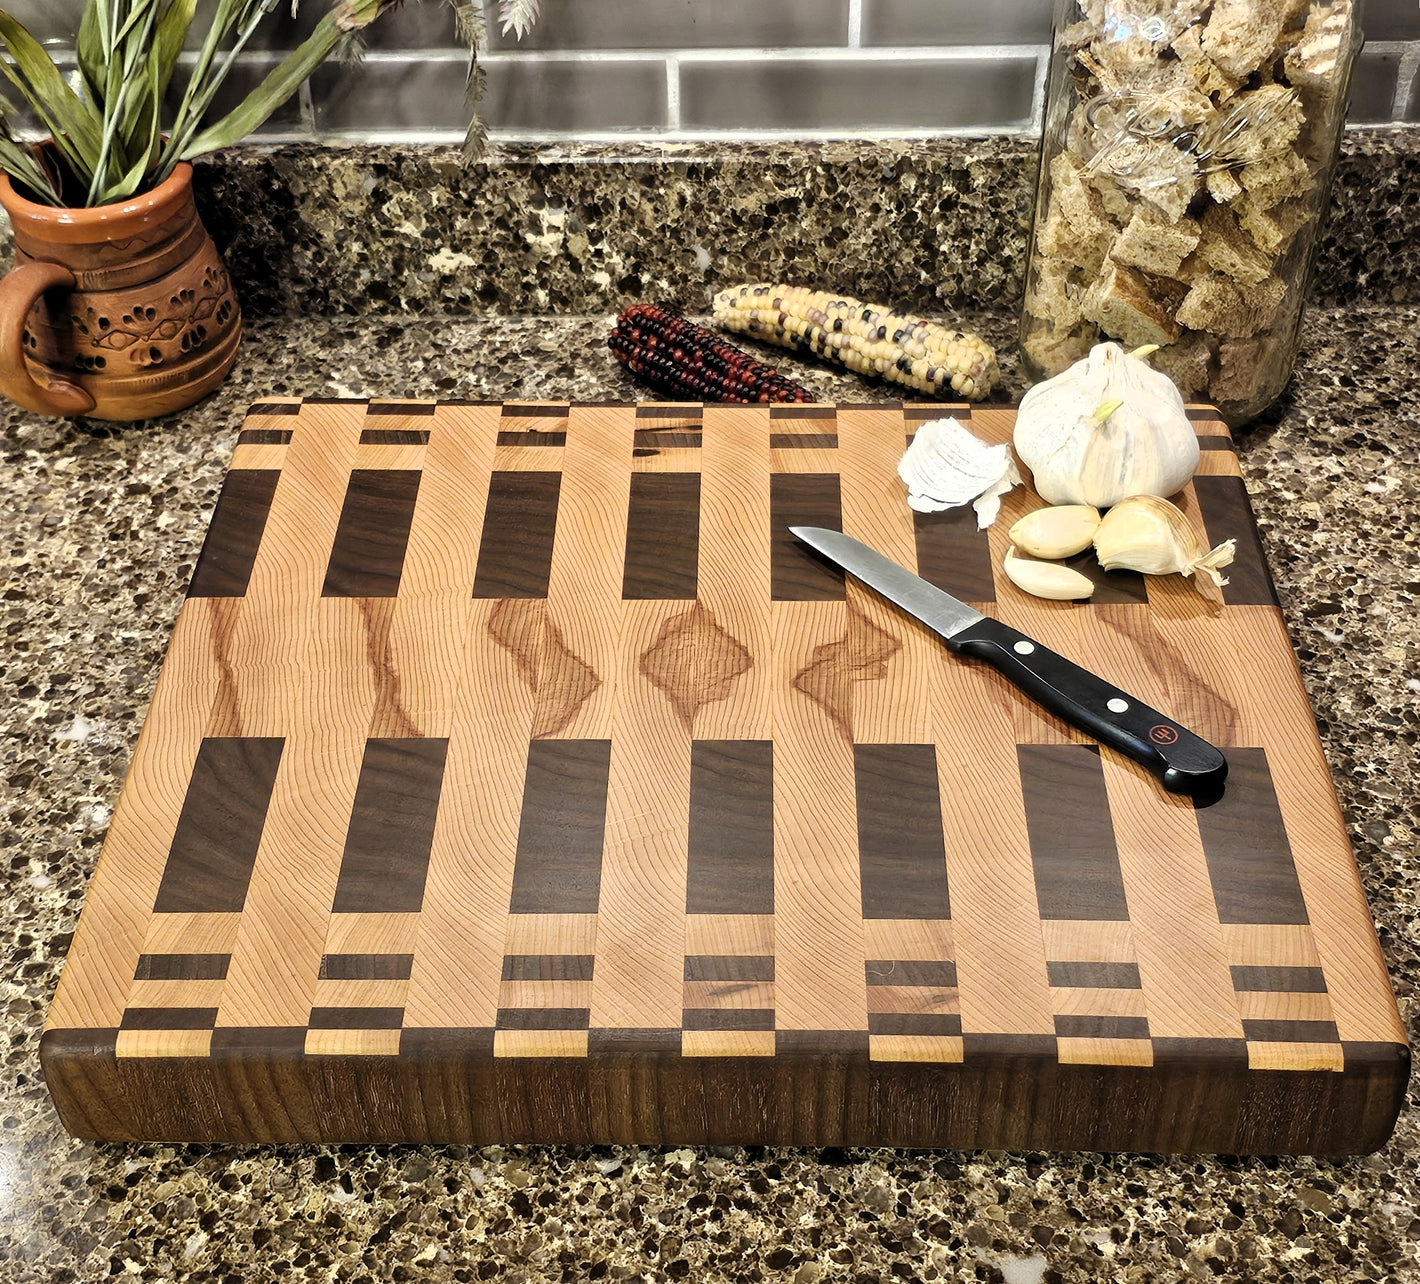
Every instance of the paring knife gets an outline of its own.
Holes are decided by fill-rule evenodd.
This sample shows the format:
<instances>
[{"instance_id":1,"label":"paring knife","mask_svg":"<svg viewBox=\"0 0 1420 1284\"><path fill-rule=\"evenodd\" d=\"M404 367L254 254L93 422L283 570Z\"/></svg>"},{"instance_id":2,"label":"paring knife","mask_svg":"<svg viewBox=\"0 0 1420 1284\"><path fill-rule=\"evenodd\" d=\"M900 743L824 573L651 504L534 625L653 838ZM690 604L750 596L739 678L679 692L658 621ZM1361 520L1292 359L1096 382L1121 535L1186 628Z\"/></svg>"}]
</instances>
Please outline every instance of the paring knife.
<instances>
[{"instance_id":1,"label":"paring knife","mask_svg":"<svg viewBox=\"0 0 1420 1284\"><path fill-rule=\"evenodd\" d=\"M1220 750L1163 714L1014 629L979 612L844 533L819 527L791 526L794 535L938 633L951 651L986 661L1040 705L1144 766L1171 792L1193 795L1219 795L1229 767Z\"/></svg>"}]
</instances>

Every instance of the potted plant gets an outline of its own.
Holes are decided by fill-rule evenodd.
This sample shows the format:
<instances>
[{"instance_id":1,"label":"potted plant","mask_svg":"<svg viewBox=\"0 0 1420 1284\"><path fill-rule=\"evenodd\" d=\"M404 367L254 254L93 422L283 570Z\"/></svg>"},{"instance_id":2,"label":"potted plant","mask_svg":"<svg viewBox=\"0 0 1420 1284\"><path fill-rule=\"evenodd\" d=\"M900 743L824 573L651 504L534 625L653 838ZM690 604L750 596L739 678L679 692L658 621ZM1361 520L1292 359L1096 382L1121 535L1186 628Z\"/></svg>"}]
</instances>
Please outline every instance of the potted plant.
<instances>
[{"instance_id":1,"label":"potted plant","mask_svg":"<svg viewBox=\"0 0 1420 1284\"><path fill-rule=\"evenodd\" d=\"M87 0L74 40L79 69L73 85L23 25L0 7L0 70L50 136L37 145L19 141L10 122L11 105L0 95L0 199L15 229L15 267L0 283L0 395L38 413L129 420L166 414L192 404L218 385L233 364L240 339L240 312L225 269L193 206L190 160L243 139L263 123L333 51L357 52L360 33L403 0L332 0L312 34L233 109L214 120L212 107L235 61L263 19L289 0L218 0L189 67L178 63L197 20L198 0ZM470 103L476 108L482 74L475 61L483 27L480 0L450 0L470 49ZM537 0L499 0L504 29L522 34L537 16ZM482 146L482 129L472 112L470 148Z\"/></svg>"}]
</instances>

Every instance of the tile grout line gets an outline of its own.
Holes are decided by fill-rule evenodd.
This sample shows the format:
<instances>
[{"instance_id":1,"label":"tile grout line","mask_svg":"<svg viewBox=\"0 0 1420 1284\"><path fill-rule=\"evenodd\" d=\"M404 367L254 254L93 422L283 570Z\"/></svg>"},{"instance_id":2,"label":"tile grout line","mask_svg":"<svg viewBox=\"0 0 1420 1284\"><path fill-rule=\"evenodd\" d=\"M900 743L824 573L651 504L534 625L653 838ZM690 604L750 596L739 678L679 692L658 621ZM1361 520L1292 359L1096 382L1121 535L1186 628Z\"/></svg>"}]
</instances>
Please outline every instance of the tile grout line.
<instances>
[{"instance_id":1,"label":"tile grout line","mask_svg":"<svg viewBox=\"0 0 1420 1284\"><path fill-rule=\"evenodd\" d=\"M680 83L679 58L673 55L665 59L667 104L666 124L668 130L677 131L681 128Z\"/></svg>"},{"instance_id":2,"label":"tile grout line","mask_svg":"<svg viewBox=\"0 0 1420 1284\"><path fill-rule=\"evenodd\" d=\"M1032 97L1031 114L1032 127L1038 131L1043 128L1044 110L1047 82L1052 55L1051 48L1047 46L1038 56Z\"/></svg>"},{"instance_id":3,"label":"tile grout line","mask_svg":"<svg viewBox=\"0 0 1420 1284\"><path fill-rule=\"evenodd\" d=\"M1407 123L1406 114L1409 107L1412 89L1420 72L1420 41L1408 43L1403 49L1397 71L1396 89L1392 104L1392 123Z\"/></svg>"}]
</instances>

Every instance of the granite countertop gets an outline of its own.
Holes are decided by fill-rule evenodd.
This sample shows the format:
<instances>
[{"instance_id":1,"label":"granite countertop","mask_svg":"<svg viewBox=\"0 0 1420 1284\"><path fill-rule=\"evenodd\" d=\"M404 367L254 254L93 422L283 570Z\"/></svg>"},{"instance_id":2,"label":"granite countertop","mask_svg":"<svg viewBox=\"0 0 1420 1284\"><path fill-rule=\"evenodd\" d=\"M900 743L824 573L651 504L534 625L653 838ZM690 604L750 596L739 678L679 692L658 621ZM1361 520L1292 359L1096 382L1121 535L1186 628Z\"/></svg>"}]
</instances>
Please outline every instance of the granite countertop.
<instances>
[{"instance_id":1,"label":"granite countertop","mask_svg":"<svg viewBox=\"0 0 1420 1284\"><path fill-rule=\"evenodd\" d=\"M1 663L11 701L3 796L8 861L4 1103L0 1113L0 1278L51 1282L123 1277L199 1280L525 1280L1008 1281L1239 1279L1262 1281L1420 1280L1420 1113L1411 1104L1382 1153L1342 1160L758 1149L343 1147L216 1148L76 1143L60 1130L38 1070L38 1035L245 406L267 394L636 399L638 393L604 348L610 315L410 320L385 317L254 321L233 377L206 403L170 420L115 427L0 412L5 462L0 522L8 568ZM1413 354L1420 343L1420 305L1389 304L1313 309L1294 380L1279 406L1241 435L1241 459L1401 1005L1413 1029L1420 972L1413 837L1420 823L1416 777L1420 439ZM1020 396L1010 315L999 310L962 317L1004 351L1004 401ZM785 358L779 365L827 399L864 399L859 381Z\"/></svg>"}]
</instances>

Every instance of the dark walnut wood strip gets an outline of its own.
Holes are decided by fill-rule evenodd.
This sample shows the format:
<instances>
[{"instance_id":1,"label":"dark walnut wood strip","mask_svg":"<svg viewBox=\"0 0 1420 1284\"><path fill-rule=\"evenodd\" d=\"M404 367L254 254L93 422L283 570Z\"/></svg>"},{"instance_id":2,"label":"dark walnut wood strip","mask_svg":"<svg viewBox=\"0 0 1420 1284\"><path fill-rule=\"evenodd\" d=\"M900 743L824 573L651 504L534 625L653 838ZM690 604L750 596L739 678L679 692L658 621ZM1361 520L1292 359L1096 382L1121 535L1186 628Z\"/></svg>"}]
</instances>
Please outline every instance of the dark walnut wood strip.
<instances>
[{"instance_id":1,"label":"dark walnut wood strip","mask_svg":"<svg viewBox=\"0 0 1420 1284\"><path fill-rule=\"evenodd\" d=\"M1198 808L1196 814L1219 918L1222 923L1307 924L1309 918L1264 748L1230 747L1227 751L1229 773L1223 798L1212 805Z\"/></svg>"},{"instance_id":2,"label":"dark walnut wood strip","mask_svg":"<svg viewBox=\"0 0 1420 1284\"><path fill-rule=\"evenodd\" d=\"M771 595L774 601L840 601L845 599L844 573L816 554L789 532L789 526L808 525L840 530L842 526L840 480L837 474L818 473L806 474L780 473L771 475Z\"/></svg>"},{"instance_id":3,"label":"dark walnut wood strip","mask_svg":"<svg viewBox=\"0 0 1420 1284\"><path fill-rule=\"evenodd\" d=\"M293 437L292 429L244 429L237 434L237 445L288 445Z\"/></svg>"},{"instance_id":4,"label":"dark walnut wood strip","mask_svg":"<svg viewBox=\"0 0 1420 1284\"><path fill-rule=\"evenodd\" d=\"M690 1031L772 1031L775 1027L775 1014L773 1009L725 1008L691 1008L683 1010L683 1029Z\"/></svg>"},{"instance_id":5,"label":"dark walnut wood strip","mask_svg":"<svg viewBox=\"0 0 1420 1284\"><path fill-rule=\"evenodd\" d=\"M1018 760L1041 919L1084 920L1128 920L1129 914L1099 752L1092 745L1019 745Z\"/></svg>"},{"instance_id":6,"label":"dark walnut wood strip","mask_svg":"<svg viewBox=\"0 0 1420 1284\"><path fill-rule=\"evenodd\" d=\"M683 979L689 982L772 982L775 978L775 961L773 956L729 956L698 955L685 957Z\"/></svg>"},{"instance_id":7,"label":"dark walnut wood strip","mask_svg":"<svg viewBox=\"0 0 1420 1284\"><path fill-rule=\"evenodd\" d=\"M503 958L502 981L591 981L594 975L595 955L508 955Z\"/></svg>"},{"instance_id":8,"label":"dark walnut wood strip","mask_svg":"<svg viewBox=\"0 0 1420 1284\"><path fill-rule=\"evenodd\" d=\"M252 404L247 411L248 417L267 416L298 416L301 412L302 406L301 402L264 402Z\"/></svg>"},{"instance_id":9,"label":"dark walnut wood strip","mask_svg":"<svg viewBox=\"0 0 1420 1284\"><path fill-rule=\"evenodd\" d=\"M593 914L598 908L611 746L610 740L541 740L530 743L509 912L516 914Z\"/></svg>"},{"instance_id":10,"label":"dark walnut wood strip","mask_svg":"<svg viewBox=\"0 0 1420 1284\"><path fill-rule=\"evenodd\" d=\"M502 418L537 418L568 419L570 406L565 404L504 404L502 410Z\"/></svg>"},{"instance_id":11,"label":"dark walnut wood strip","mask_svg":"<svg viewBox=\"0 0 1420 1284\"><path fill-rule=\"evenodd\" d=\"M448 741L440 738L392 738L367 741L332 907L334 913L384 913L417 912L421 909L441 791Z\"/></svg>"},{"instance_id":12,"label":"dark walnut wood strip","mask_svg":"<svg viewBox=\"0 0 1420 1284\"><path fill-rule=\"evenodd\" d=\"M877 744L854 746L854 761L862 908L864 919L944 919L951 918L935 747L929 744Z\"/></svg>"},{"instance_id":13,"label":"dark walnut wood strip","mask_svg":"<svg viewBox=\"0 0 1420 1284\"><path fill-rule=\"evenodd\" d=\"M692 746L686 912L692 914L729 914L766 915L774 913L773 826L773 745L771 741L719 740L694 742Z\"/></svg>"},{"instance_id":14,"label":"dark walnut wood strip","mask_svg":"<svg viewBox=\"0 0 1420 1284\"><path fill-rule=\"evenodd\" d=\"M134 980L222 980L226 977L230 962L230 953L146 953L140 955L134 973Z\"/></svg>"},{"instance_id":15,"label":"dark walnut wood strip","mask_svg":"<svg viewBox=\"0 0 1420 1284\"><path fill-rule=\"evenodd\" d=\"M491 477L473 590L473 598L545 598L547 594L561 480L561 473L546 471L494 471Z\"/></svg>"},{"instance_id":16,"label":"dark walnut wood strip","mask_svg":"<svg viewBox=\"0 0 1420 1284\"><path fill-rule=\"evenodd\" d=\"M566 444L566 432L558 430L543 431L533 430L502 430L497 433L496 445L505 446L560 447Z\"/></svg>"},{"instance_id":17,"label":"dark walnut wood strip","mask_svg":"<svg viewBox=\"0 0 1420 1284\"><path fill-rule=\"evenodd\" d=\"M275 469L232 469L224 481L188 592L189 597L241 597L245 595L281 472Z\"/></svg>"},{"instance_id":18,"label":"dark walnut wood strip","mask_svg":"<svg viewBox=\"0 0 1420 1284\"><path fill-rule=\"evenodd\" d=\"M403 1021L403 1007L361 1007L350 1006L346 1007L312 1007L308 1027L314 1029L345 1030L371 1030L400 1029Z\"/></svg>"},{"instance_id":19,"label":"dark walnut wood strip","mask_svg":"<svg viewBox=\"0 0 1420 1284\"><path fill-rule=\"evenodd\" d=\"M838 433L773 433L770 438L771 449L788 450L811 449L837 449L839 442Z\"/></svg>"},{"instance_id":20,"label":"dark walnut wood strip","mask_svg":"<svg viewBox=\"0 0 1420 1284\"><path fill-rule=\"evenodd\" d=\"M1054 1022L1057 1037L1066 1037L1096 1039L1146 1039L1150 1038L1148 1020L1143 1017L1074 1015L1056 1015Z\"/></svg>"},{"instance_id":21,"label":"dark walnut wood strip","mask_svg":"<svg viewBox=\"0 0 1420 1284\"><path fill-rule=\"evenodd\" d=\"M975 603L995 602L996 594L988 531L978 530L976 513L968 506L939 513L913 513L913 520L917 559L917 573L935 586L963 601Z\"/></svg>"},{"instance_id":22,"label":"dark walnut wood strip","mask_svg":"<svg viewBox=\"0 0 1420 1284\"><path fill-rule=\"evenodd\" d=\"M397 595L422 473L415 469L354 469L351 474L322 590L323 597L383 598Z\"/></svg>"},{"instance_id":23,"label":"dark walnut wood strip","mask_svg":"<svg viewBox=\"0 0 1420 1284\"><path fill-rule=\"evenodd\" d=\"M1340 1042L1336 1024L1331 1020L1244 1019L1242 1023L1245 1037L1250 1041L1261 1042L1284 1042L1307 1043Z\"/></svg>"},{"instance_id":24,"label":"dark walnut wood strip","mask_svg":"<svg viewBox=\"0 0 1420 1284\"><path fill-rule=\"evenodd\" d=\"M770 420L802 419L836 421L836 407L828 404L817 405L813 404L770 404L769 409Z\"/></svg>"},{"instance_id":25,"label":"dark walnut wood strip","mask_svg":"<svg viewBox=\"0 0 1420 1284\"><path fill-rule=\"evenodd\" d=\"M201 743L153 907L155 913L240 912L244 905L285 740L275 737L208 737Z\"/></svg>"},{"instance_id":26,"label":"dark walnut wood strip","mask_svg":"<svg viewBox=\"0 0 1420 1284\"><path fill-rule=\"evenodd\" d=\"M674 404L664 403L639 405L635 407L635 419L699 419L703 417L703 407L701 403Z\"/></svg>"},{"instance_id":27,"label":"dark walnut wood strip","mask_svg":"<svg viewBox=\"0 0 1420 1284\"><path fill-rule=\"evenodd\" d=\"M430 437L430 432L426 429L382 429L368 428L361 431L359 440L362 445L411 446L427 445Z\"/></svg>"},{"instance_id":28,"label":"dark walnut wood strip","mask_svg":"<svg viewBox=\"0 0 1420 1284\"><path fill-rule=\"evenodd\" d=\"M322 955L318 978L328 980L408 980L412 974L413 953L338 953Z\"/></svg>"},{"instance_id":29,"label":"dark walnut wood strip","mask_svg":"<svg viewBox=\"0 0 1420 1284\"><path fill-rule=\"evenodd\" d=\"M1235 965L1230 968L1234 989L1240 992L1272 992L1321 993L1327 991L1322 969L1318 967L1296 966L1247 966Z\"/></svg>"},{"instance_id":30,"label":"dark walnut wood strip","mask_svg":"<svg viewBox=\"0 0 1420 1284\"><path fill-rule=\"evenodd\" d=\"M433 401L397 402L372 402L367 406L366 417L388 416L411 417L433 417L438 409L438 403Z\"/></svg>"},{"instance_id":31,"label":"dark walnut wood strip","mask_svg":"<svg viewBox=\"0 0 1420 1284\"><path fill-rule=\"evenodd\" d=\"M586 1030L590 1023L590 1009L586 1008L503 1008L498 1011L496 1028L500 1030Z\"/></svg>"},{"instance_id":32,"label":"dark walnut wood strip","mask_svg":"<svg viewBox=\"0 0 1420 1284\"><path fill-rule=\"evenodd\" d=\"M1281 607L1269 572L1252 508L1241 477L1199 475L1193 479L1193 485L1210 544L1216 545L1231 537L1237 540L1234 562L1222 572L1229 581L1221 591L1225 605L1267 605Z\"/></svg>"},{"instance_id":33,"label":"dark walnut wood strip","mask_svg":"<svg viewBox=\"0 0 1420 1284\"><path fill-rule=\"evenodd\" d=\"M957 1014L911 1013L870 1013L867 1018L869 1034L877 1035L952 1037L962 1035L961 1017Z\"/></svg>"},{"instance_id":34,"label":"dark walnut wood strip","mask_svg":"<svg viewBox=\"0 0 1420 1284\"><path fill-rule=\"evenodd\" d=\"M670 428L639 429L634 432L633 443L637 455L653 454L663 449L700 449L703 444L703 433L699 431L680 431Z\"/></svg>"},{"instance_id":35,"label":"dark walnut wood strip","mask_svg":"<svg viewBox=\"0 0 1420 1284\"><path fill-rule=\"evenodd\" d=\"M1052 987L1067 988L1094 988L1139 989L1143 987L1137 963L1080 962L1076 961L1047 961L1048 981Z\"/></svg>"},{"instance_id":36,"label":"dark walnut wood strip","mask_svg":"<svg viewBox=\"0 0 1420 1284\"><path fill-rule=\"evenodd\" d=\"M176 1007L129 1007L124 1010L120 1028L126 1031L206 1030L215 1027L218 1008Z\"/></svg>"},{"instance_id":37,"label":"dark walnut wood strip","mask_svg":"<svg viewBox=\"0 0 1420 1284\"><path fill-rule=\"evenodd\" d=\"M622 595L627 600L668 599L694 600L697 592L698 573L701 480L699 473L632 473L630 484Z\"/></svg>"},{"instance_id":38,"label":"dark walnut wood strip","mask_svg":"<svg viewBox=\"0 0 1420 1284\"><path fill-rule=\"evenodd\" d=\"M220 1060L229 1057L239 1063L250 1061L287 1061L304 1057L304 1051L307 1025L295 1026L217 1026L214 1030L208 1056Z\"/></svg>"}]
</instances>

